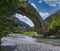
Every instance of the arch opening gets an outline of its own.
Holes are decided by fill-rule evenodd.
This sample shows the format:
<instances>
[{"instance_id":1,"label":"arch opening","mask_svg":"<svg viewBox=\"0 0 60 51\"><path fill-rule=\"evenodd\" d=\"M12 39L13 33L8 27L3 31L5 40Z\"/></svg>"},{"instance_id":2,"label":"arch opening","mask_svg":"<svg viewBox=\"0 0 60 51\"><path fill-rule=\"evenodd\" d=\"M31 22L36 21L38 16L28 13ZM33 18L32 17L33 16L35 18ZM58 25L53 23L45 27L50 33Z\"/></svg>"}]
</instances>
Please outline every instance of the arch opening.
<instances>
[{"instance_id":1,"label":"arch opening","mask_svg":"<svg viewBox=\"0 0 60 51\"><path fill-rule=\"evenodd\" d=\"M31 27L34 27L34 24L31 19L28 19L30 18L21 14L18 14L18 12L15 16L16 18L22 21L27 24Z\"/></svg>"},{"instance_id":2,"label":"arch opening","mask_svg":"<svg viewBox=\"0 0 60 51\"><path fill-rule=\"evenodd\" d=\"M29 36L33 36L35 31L34 28L34 24L31 19L28 18L30 17L27 17L21 14L16 13L14 16L15 23L16 21L19 25L15 28L17 28L14 33L23 34ZM17 30L17 31L16 32L16 30Z\"/></svg>"}]
</instances>

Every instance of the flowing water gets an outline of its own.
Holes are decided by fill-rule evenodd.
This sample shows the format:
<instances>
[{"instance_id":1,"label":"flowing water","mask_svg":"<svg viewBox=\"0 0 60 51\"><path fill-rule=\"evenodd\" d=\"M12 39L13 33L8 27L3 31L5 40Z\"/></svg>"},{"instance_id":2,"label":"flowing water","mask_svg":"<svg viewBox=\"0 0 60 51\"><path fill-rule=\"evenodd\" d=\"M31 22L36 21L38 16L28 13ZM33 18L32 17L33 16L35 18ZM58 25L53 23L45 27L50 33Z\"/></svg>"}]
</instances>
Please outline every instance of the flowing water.
<instances>
[{"instance_id":1,"label":"flowing water","mask_svg":"<svg viewBox=\"0 0 60 51\"><path fill-rule=\"evenodd\" d=\"M9 37L4 37L1 39L8 39L8 40L12 38L12 39L21 40L29 42L34 42L43 43L47 43L48 44L60 46L60 39L54 39L42 38L35 38L27 36L21 36L23 35L18 36L14 34L15 35L9 35ZM4 44L7 45L14 45L14 44L10 42L6 42L6 40L3 40L2 43L3 46Z\"/></svg>"}]
</instances>

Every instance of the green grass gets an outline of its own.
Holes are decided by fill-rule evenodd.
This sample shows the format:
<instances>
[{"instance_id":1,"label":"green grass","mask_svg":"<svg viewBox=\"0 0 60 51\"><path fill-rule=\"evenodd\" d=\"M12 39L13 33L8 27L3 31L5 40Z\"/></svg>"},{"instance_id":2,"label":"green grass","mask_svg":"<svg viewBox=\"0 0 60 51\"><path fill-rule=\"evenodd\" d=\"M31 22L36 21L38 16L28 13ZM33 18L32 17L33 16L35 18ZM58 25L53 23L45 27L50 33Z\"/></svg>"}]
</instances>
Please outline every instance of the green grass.
<instances>
[{"instance_id":1,"label":"green grass","mask_svg":"<svg viewBox=\"0 0 60 51\"><path fill-rule=\"evenodd\" d=\"M8 34L11 36L15 36L13 35L18 36L33 36L34 32L32 31L33 32L29 31L31 32L24 32L23 34L19 33L18 35L18 33L14 34L16 33Z\"/></svg>"},{"instance_id":2,"label":"green grass","mask_svg":"<svg viewBox=\"0 0 60 51\"><path fill-rule=\"evenodd\" d=\"M33 36L34 32L24 32L24 35L29 36Z\"/></svg>"}]
</instances>

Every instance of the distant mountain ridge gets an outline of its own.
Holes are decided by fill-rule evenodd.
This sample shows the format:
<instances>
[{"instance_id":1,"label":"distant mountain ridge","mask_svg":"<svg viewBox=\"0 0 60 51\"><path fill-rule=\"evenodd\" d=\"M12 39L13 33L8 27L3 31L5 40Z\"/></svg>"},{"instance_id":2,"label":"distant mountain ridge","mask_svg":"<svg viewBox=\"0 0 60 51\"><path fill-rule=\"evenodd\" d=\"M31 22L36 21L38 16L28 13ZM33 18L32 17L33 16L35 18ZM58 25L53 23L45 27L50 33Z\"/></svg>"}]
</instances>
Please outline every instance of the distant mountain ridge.
<instances>
[{"instance_id":1,"label":"distant mountain ridge","mask_svg":"<svg viewBox=\"0 0 60 51\"><path fill-rule=\"evenodd\" d=\"M45 21L50 22L52 21L52 19L56 18L60 19L60 10L58 10L52 14L45 19Z\"/></svg>"},{"instance_id":2,"label":"distant mountain ridge","mask_svg":"<svg viewBox=\"0 0 60 51\"><path fill-rule=\"evenodd\" d=\"M14 22L18 23L18 27L17 28L19 27L19 29L25 29L29 28L27 29L31 28L30 25L29 25L15 17L13 17L15 21Z\"/></svg>"}]
</instances>

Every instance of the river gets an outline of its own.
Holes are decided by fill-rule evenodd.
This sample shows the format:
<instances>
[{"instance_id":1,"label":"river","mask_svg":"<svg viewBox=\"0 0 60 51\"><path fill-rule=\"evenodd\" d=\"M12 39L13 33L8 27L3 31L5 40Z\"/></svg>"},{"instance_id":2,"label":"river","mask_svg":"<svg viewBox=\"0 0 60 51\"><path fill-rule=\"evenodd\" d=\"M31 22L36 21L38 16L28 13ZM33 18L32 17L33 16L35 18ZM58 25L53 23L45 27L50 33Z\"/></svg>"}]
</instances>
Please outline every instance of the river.
<instances>
[{"instance_id":1,"label":"river","mask_svg":"<svg viewBox=\"0 0 60 51\"><path fill-rule=\"evenodd\" d=\"M14 34L15 35L10 35L7 37L3 37L2 40L2 46L15 46L17 44L24 43L28 43L26 44L31 43L41 43L48 44L56 46L60 46L60 39L53 39L41 38L35 38L27 36L21 36L23 35L18 36ZM17 49L14 50L17 51Z\"/></svg>"},{"instance_id":2,"label":"river","mask_svg":"<svg viewBox=\"0 0 60 51\"><path fill-rule=\"evenodd\" d=\"M3 37L2 40L2 44L10 45L8 44L12 45L14 43L9 42L11 43L6 42L7 38L9 40L10 39L23 40L23 41L32 42L44 43L53 45L60 46L60 39L54 39L42 38L35 38L27 36L20 35L20 37L18 33L17 35L15 34L11 35L7 36L9 37Z\"/></svg>"}]
</instances>

